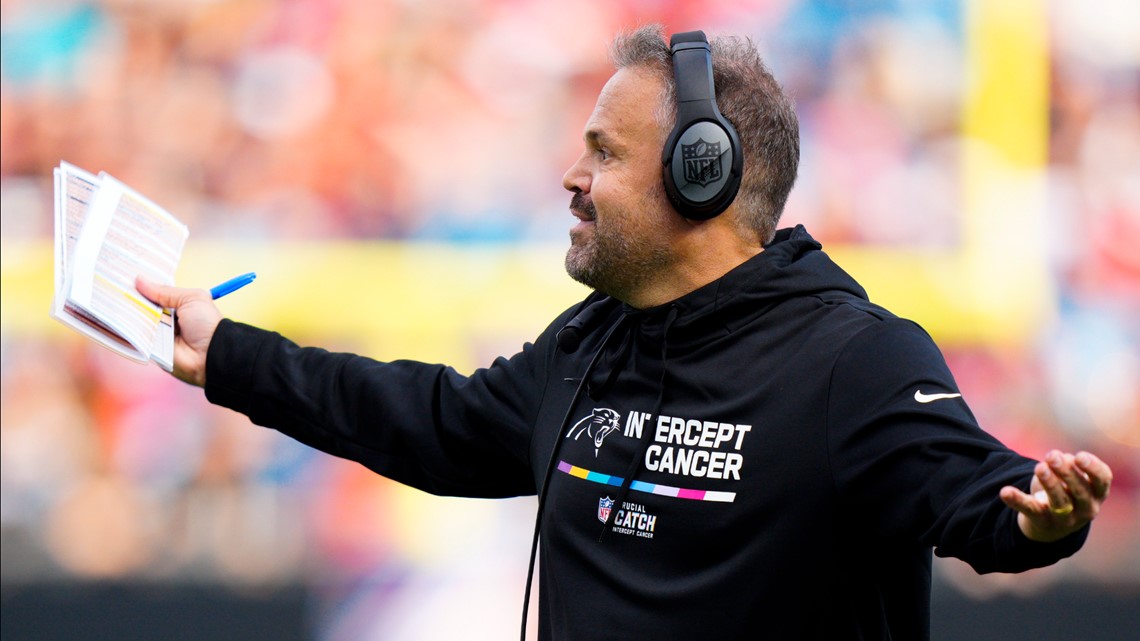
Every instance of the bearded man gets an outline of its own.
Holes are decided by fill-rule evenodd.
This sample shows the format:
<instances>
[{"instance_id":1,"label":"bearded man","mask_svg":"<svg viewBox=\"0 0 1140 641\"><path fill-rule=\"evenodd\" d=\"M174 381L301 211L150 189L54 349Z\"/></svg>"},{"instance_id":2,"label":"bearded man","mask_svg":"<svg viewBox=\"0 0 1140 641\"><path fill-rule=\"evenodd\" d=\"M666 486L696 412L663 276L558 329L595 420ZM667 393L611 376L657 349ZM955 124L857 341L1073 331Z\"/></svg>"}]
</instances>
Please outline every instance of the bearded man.
<instances>
[{"instance_id":1,"label":"bearded man","mask_svg":"<svg viewBox=\"0 0 1140 641\"><path fill-rule=\"evenodd\" d=\"M206 292L138 282L141 293L178 313L175 376L205 388L206 398L331 454L357 461L385 476L435 494L481 497L540 496L534 548L541 532L539 639L557 641L744 639L928 639L932 551L963 559L980 572L1015 572L1056 562L1078 550L1109 491L1112 471L1093 454L1050 451L1040 463L1011 451L979 427L936 345L920 327L877 306L802 227L776 231L798 164L798 127L793 107L748 41L724 36L708 44L700 33L677 34L669 45L655 26L617 37L612 55L616 67L584 129L584 152L563 177L574 218L566 271L595 291L518 352L466 377L447 367L406 361L386 362L297 345L272 332L224 319ZM574 428L596 423L602 438L570 438Z\"/></svg>"}]
</instances>

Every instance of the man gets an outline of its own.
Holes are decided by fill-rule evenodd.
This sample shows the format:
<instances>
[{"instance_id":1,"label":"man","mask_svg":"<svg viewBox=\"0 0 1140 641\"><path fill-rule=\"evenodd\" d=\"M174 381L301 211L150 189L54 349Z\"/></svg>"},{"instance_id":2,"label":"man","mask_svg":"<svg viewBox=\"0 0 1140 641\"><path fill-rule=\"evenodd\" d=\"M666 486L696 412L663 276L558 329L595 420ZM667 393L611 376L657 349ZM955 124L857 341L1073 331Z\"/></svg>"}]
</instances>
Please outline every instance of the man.
<instances>
[{"instance_id":1,"label":"man","mask_svg":"<svg viewBox=\"0 0 1140 641\"><path fill-rule=\"evenodd\" d=\"M542 542L539 627L541 639L927 639L932 551L961 558L980 571L1018 571L1051 563L1077 551L1109 490L1112 471L1091 453L1050 452L1040 464L1014 454L978 427L935 345L921 328L870 303L863 289L829 259L803 228L775 231L798 161L798 125L788 102L749 42L723 38L712 43L712 77L701 76L709 46L689 33L667 46L656 26L617 38L612 52L617 71L603 89L584 130L585 151L564 176L575 218L566 265L571 276L597 290L517 354L465 377L446 367L405 361L388 363L296 345L275 334L223 319L206 292L139 283L140 292L179 313L175 375L206 390L206 397L321 450L360 462L381 474L432 493L484 497L538 494ZM729 129L690 137L688 120L721 118ZM705 201L701 189L739 177L739 184ZM716 100L699 94L715 78Z\"/></svg>"}]
</instances>

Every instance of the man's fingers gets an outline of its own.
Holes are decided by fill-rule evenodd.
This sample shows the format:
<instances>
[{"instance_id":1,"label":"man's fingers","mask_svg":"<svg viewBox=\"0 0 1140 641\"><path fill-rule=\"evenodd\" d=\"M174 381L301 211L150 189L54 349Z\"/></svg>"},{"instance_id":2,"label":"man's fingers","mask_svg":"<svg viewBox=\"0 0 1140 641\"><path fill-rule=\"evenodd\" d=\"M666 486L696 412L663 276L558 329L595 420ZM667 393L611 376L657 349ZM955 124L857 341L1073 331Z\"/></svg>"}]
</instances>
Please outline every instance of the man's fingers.
<instances>
[{"instance_id":1,"label":"man's fingers","mask_svg":"<svg viewBox=\"0 0 1140 641\"><path fill-rule=\"evenodd\" d=\"M1108 466L1091 454L1084 452L1074 455L1053 450L1046 455L1045 462L1054 478L1059 480L1065 495L1061 497L1042 479L1052 510L1058 514L1066 514L1075 509L1083 518L1095 518L1099 511L1101 502L1107 497L1111 483L1111 471Z\"/></svg>"},{"instance_id":2,"label":"man's fingers","mask_svg":"<svg viewBox=\"0 0 1140 641\"><path fill-rule=\"evenodd\" d=\"M1013 486L1003 487L999 493L1001 500L1009 507L1018 512L1018 526L1029 539L1044 542L1056 541L1078 530L1097 517L1103 502L1109 491L1112 479L1111 468L1089 452L1080 452L1075 455L1053 450L1046 454L1045 460L1036 464L1028 494Z\"/></svg>"},{"instance_id":3,"label":"man's fingers","mask_svg":"<svg viewBox=\"0 0 1140 641\"><path fill-rule=\"evenodd\" d=\"M1025 517L1035 521L1043 519L1052 519L1050 502L1044 490L1037 491L1033 494L1028 494L1013 486L1004 486L999 493L1000 499L1010 508L1018 512Z\"/></svg>"},{"instance_id":4,"label":"man's fingers","mask_svg":"<svg viewBox=\"0 0 1140 641\"><path fill-rule=\"evenodd\" d=\"M1000 489L999 496L1004 503L1012 509L1021 513L1029 515L1034 515L1041 512L1042 508L1034 498L1015 487L1011 486L1007 486Z\"/></svg>"},{"instance_id":5,"label":"man's fingers","mask_svg":"<svg viewBox=\"0 0 1140 641\"><path fill-rule=\"evenodd\" d=\"M1093 491L1088 478L1075 464L1075 457L1071 454L1053 451L1046 455L1046 461L1052 472L1063 482L1069 501L1068 506L1090 506L1093 501ZM1064 511L1067 507L1063 505L1058 507Z\"/></svg>"},{"instance_id":6,"label":"man's fingers","mask_svg":"<svg viewBox=\"0 0 1140 641\"><path fill-rule=\"evenodd\" d=\"M1045 494L1046 501L1050 509L1055 513L1062 514L1073 510L1073 505L1063 481L1053 470L1051 465L1047 462L1039 462L1035 468L1035 475ZM1054 453L1050 453L1047 459L1052 457Z\"/></svg>"},{"instance_id":7,"label":"man's fingers","mask_svg":"<svg viewBox=\"0 0 1140 641\"><path fill-rule=\"evenodd\" d=\"M1092 491L1093 498L1102 501L1109 495L1112 479L1111 468L1099 458L1088 452L1079 452L1075 458L1075 465L1086 474Z\"/></svg>"}]
</instances>

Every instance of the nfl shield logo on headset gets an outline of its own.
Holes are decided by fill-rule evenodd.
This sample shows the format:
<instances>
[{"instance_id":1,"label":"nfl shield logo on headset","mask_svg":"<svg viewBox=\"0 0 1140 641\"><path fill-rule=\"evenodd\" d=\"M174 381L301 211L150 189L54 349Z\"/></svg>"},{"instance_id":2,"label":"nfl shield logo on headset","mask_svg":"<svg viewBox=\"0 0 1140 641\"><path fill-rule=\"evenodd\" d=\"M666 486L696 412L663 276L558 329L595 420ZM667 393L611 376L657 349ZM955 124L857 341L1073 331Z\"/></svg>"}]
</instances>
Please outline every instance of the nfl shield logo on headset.
<instances>
[{"instance_id":1,"label":"nfl shield logo on headset","mask_svg":"<svg viewBox=\"0 0 1140 641\"><path fill-rule=\"evenodd\" d=\"M597 516L599 520L604 523L606 522L614 504L614 500L608 497L599 498Z\"/></svg>"},{"instance_id":2,"label":"nfl shield logo on headset","mask_svg":"<svg viewBox=\"0 0 1140 641\"><path fill-rule=\"evenodd\" d=\"M698 184L703 187L720 179L722 175L720 143L709 143L700 137L695 143L681 146L686 178L689 182Z\"/></svg>"}]
</instances>

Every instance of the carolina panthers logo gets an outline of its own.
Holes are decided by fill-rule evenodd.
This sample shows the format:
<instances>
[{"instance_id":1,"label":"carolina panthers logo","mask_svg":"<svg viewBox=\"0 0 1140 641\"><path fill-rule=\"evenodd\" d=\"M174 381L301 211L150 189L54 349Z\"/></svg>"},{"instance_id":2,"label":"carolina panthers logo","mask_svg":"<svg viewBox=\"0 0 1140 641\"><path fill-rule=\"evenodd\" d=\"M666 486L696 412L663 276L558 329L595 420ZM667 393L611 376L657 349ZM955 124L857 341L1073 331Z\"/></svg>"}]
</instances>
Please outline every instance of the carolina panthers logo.
<instances>
[{"instance_id":1,"label":"carolina panthers logo","mask_svg":"<svg viewBox=\"0 0 1140 641\"><path fill-rule=\"evenodd\" d=\"M567 437L576 440L584 433L593 439L595 447L595 456L597 456L605 438L611 433L620 429L621 416L617 411L606 408L594 408L591 415L580 420L569 431Z\"/></svg>"}]
</instances>

